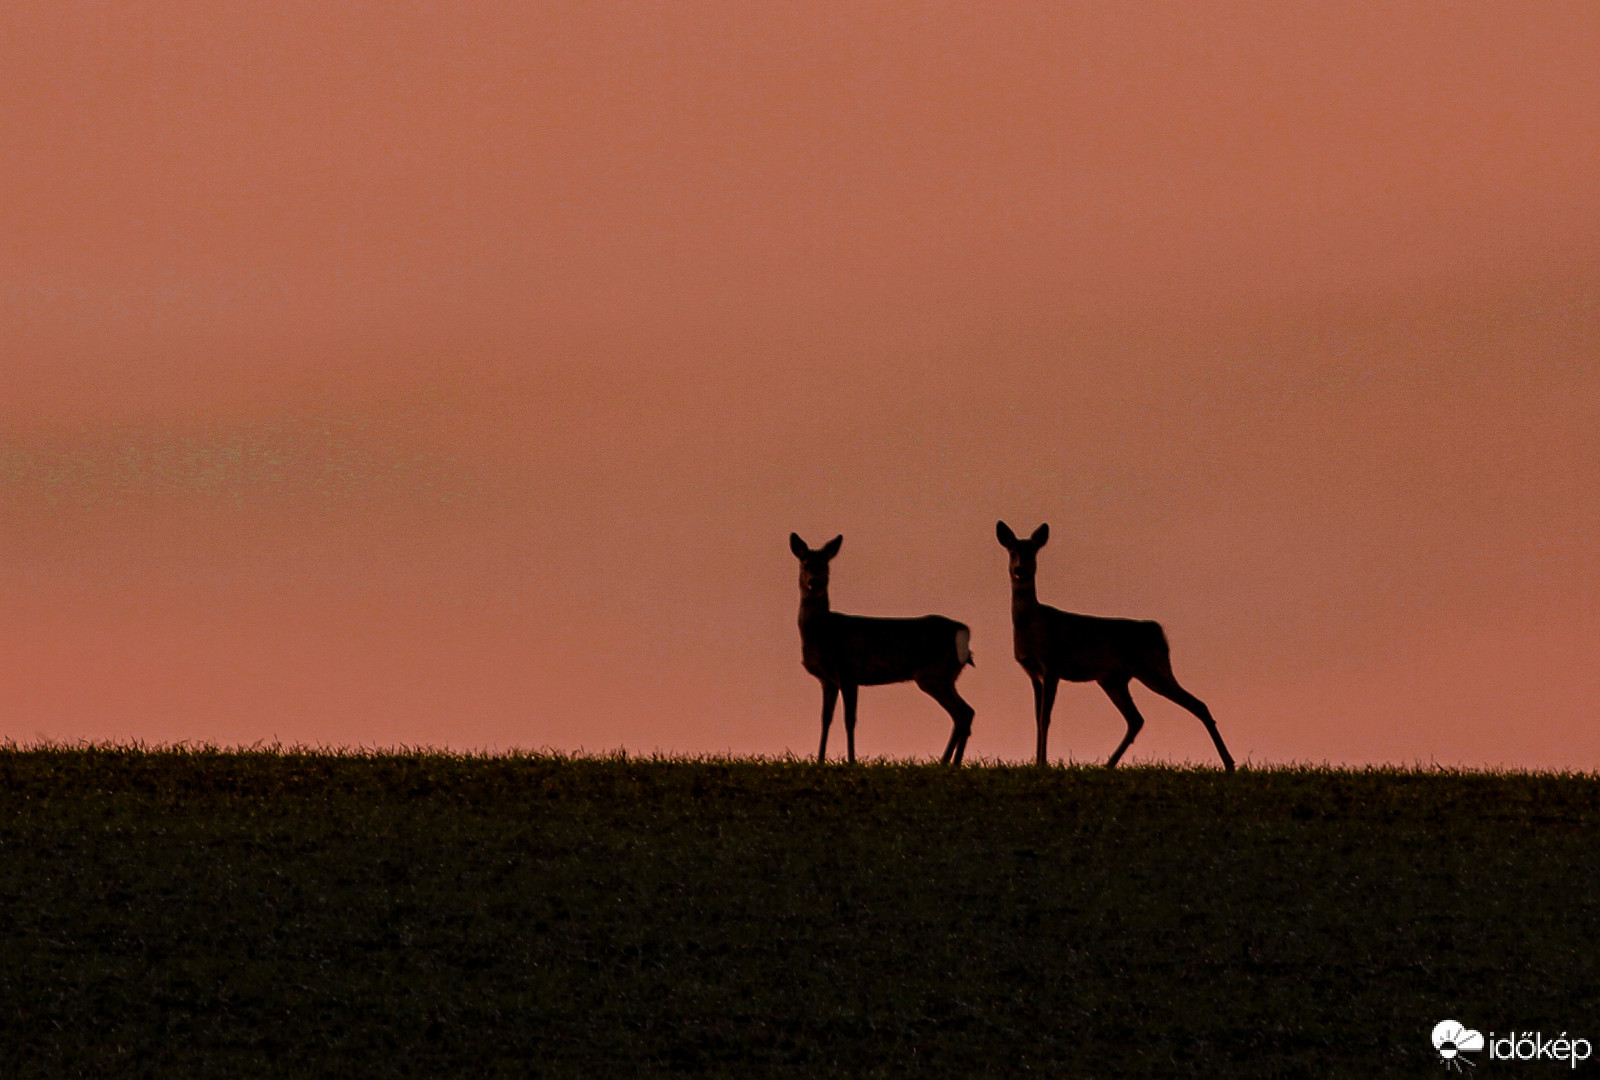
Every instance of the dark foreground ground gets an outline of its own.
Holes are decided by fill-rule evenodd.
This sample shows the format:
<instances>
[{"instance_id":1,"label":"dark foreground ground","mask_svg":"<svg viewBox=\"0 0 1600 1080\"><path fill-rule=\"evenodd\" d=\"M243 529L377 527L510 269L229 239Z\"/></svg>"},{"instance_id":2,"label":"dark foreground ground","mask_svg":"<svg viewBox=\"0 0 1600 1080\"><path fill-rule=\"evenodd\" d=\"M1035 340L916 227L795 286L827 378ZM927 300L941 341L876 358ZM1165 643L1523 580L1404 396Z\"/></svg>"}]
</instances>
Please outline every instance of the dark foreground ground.
<instances>
[{"instance_id":1,"label":"dark foreground ground","mask_svg":"<svg viewBox=\"0 0 1600 1080\"><path fill-rule=\"evenodd\" d=\"M916 1075L1328 1077L1445 1075L1427 1037L1435 1022L1600 1037L1600 778L1580 776L1282 770L1240 772L871 765L855 768L779 762L147 752L102 750L0 751L0 1075L27 1076L341 1076ZM1565 1065L1484 1061L1477 1074L1573 1075Z\"/></svg>"}]
</instances>

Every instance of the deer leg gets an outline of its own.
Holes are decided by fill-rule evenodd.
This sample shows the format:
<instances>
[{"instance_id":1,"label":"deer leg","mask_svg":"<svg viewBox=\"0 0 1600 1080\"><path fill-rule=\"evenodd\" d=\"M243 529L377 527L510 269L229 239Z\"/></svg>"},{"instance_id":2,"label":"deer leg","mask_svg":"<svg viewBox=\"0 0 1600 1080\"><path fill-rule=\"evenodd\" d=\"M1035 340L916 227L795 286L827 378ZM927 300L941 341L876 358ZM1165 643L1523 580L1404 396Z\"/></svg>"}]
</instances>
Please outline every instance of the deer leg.
<instances>
[{"instance_id":1,"label":"deer leg","mask_svg":"<svg viewBox=\"0 0 1600 1080\"><path fill-rule=\"evenodd\" d=\"M971 732L971 726L975 711L956 691L953 677L947 680L919 677L916 681L919 688L937 701L951 716L953 724L951 737L941 758L941 764L953 764L958 766L962 763L965 747Z\"/></svg>"},{"instance_id":2,"label":"deer leg","mask_svg":"<svg viewBox=\"0 0 1600 1080\"><path fill-rule=\"evenodd\" d=\"M1041 723L1042 693L1042 683L1040 679L1030 674L1030 683L1033 691L1034 713L1036 725L1036 762L1042 763L1044 758L1043 741L1043 731Z\"/></svg>"},{"instance_id":3,"label":"deer leg","mask_svg":"<svg viewBox=\"0 0 1600 1080\"><path fill-rule=\"evenodd\" d=\"M1125 677L1117 677L1100 681L1099 685L1121 712L1126 720L1128 728L1126 736L1107 762L1108 769L1115 767L1142 727L1144 721L1137 709L1129 692L1129 679Z\"/></svg>"},{"instance_id":4,"label":"deer leg","mask_svg":"<svg viewBox=\"0 0 1600 1080\"><path fill-rule=\"evenodd\" d=\"M975 710L961 698L952 685L948 693L961 713L955 715L955 727L959 733L959 741L955 749L953 764L958 767L962 764L964 753L971 731L972 721L975 715Z\"/></svg>"},{"instance_id":5,"label":"deer leg","mask_svg":"<svg viewBox=\"0 0 1600 1080\"><path fill-rule=\"evenodd\" d=\"M1037 742L1036 763L1042 766L1048 764L1047 749L1047 739L1053 706L1059 683L1054 676L1041 676L1035 683Z\"/></svg>"},{"instance_id":6,"label":"deer leg","mask_svg":"<svg viewBox=\"0 0 1600 1080\"><path fill-rule=\"evenodd\" d=\"M946 746L941 756L941 765L948 765L954 757L960 745L959 734L953 725L951 734Z\"/></svg>"},{"instance_id":7,"label":"deer leg","mask_svg":"<svg viewBox=\"0 0 1600 1080\"><path fill-rule=\"evenodd\" d=\"M851 684L846 684L841 687L844 706L844 721L847 740L847 760L850 764L854 764L856 760L854 738L858 687Z\"/></svg>"},{"instance_id":8,"label":"deer leg","mask_svg":"<svg viewBox=\"0 0 1600 1080\"><path fill-rule=\"evenodd\" d=\"M823 687L823 705L821 723L821 740L817 759L819 764L825 762L826 749L829 731L832 721L839 688L831 683L824 682Z\"/></svg>"},{"instance_id":9,"label":"deer leg","mask_svg":"<svg viewBox=\"0 0 1600 1080\"><path fill-rule=\"evenodd\" d=\"M964 751L964 741L961 736L959 725L953 721L950 737L941 757L941 765L950 764L953 758L958 765L960 762L960 753Z\"/></svg>"},{"instance_id":10,"label":"deer leg","mask_svg":"<svg viewBox=\"0 0 1600 1080\"><path fill-rule=\"evenodd\" d=\"M1234 762L1225 745L1208 707L1200 699L1184 690L1169 670L1150 678L1140 677L1140 681L1153 691L1181 706L1201 720L1218 751L1226 772L1234 772Z\"/></svg>"}]
</instances>

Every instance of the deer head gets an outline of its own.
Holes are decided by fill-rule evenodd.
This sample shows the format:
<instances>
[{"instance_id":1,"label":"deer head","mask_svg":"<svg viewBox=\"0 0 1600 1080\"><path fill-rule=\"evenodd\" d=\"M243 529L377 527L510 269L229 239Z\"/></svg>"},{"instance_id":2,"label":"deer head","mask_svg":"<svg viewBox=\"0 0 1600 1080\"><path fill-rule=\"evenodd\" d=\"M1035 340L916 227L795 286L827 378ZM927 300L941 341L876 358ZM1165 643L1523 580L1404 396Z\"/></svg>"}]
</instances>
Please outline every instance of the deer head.
<instances>
[{"instance_id":1,"label":"deer head","mask_svg":"<svg viewBox=\"0 0 1600 1080\"><path fill-rule=\"evenodd\" d=\"M997 521L996 532L999 543L1009 551L1009 575L1014 586L1028 586L1034 583L1037 567L1037 552L1048 540L1048 524L1041 524L1026 541L1019 539L1005 522Z\"/></svg>"},{"instance_id":2,"label":"deer head","mask_svg":"<svg viewBox=\"0 0 1600 1080\"><path fill-rule=\"evenodd\" d=\"M800 586L803 598L826 599L829 580L829 563L838 553L842 544L842 535L836 537L817 550L810 549L797 533L791 533L790 542L791 550L800 561Z\"/></svg>"}]
</instances>

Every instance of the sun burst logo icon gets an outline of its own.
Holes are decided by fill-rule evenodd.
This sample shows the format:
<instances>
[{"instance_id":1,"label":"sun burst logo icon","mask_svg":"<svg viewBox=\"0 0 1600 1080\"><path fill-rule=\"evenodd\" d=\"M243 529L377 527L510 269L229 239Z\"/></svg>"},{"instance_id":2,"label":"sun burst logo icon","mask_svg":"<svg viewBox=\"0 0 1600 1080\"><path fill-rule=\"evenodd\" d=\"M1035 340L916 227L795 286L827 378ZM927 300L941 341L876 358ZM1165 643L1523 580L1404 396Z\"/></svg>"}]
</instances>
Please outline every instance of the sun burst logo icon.
<instances>
[{"instance_id":1,"label":"sun burst logo icon","mask_svg":"<svg viewBox=\"0 0 1600 1080\"><path fill-rule=\"evenodd\" d=\"M1461 1066L1476 1067L1476 1063L1460 1055L1464 1053L1481 1051L1484 1047L1484 1037L1480 1031L1467 1028L1455 1020L1446 1019L1440 1022L1433 1028L1431 1038L1434 1048L1438 1051L1442 1064L1447 1068L1459 1072L1465 1071Z\"/></svg>"}]
</instances>

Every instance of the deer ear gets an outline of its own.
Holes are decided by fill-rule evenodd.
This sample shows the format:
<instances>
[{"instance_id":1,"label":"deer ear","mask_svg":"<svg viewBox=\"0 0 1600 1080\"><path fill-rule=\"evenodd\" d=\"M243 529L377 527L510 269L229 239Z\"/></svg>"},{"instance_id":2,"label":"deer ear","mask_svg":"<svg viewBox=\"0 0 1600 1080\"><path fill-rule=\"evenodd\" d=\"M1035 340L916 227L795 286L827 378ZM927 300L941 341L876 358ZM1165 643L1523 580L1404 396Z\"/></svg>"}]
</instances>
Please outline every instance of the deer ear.
<instances>
[{"instance_id":1,"label":"deer ear","mask_svg":"<svg viewBox=\"0 0 1600 1080\"><path fill-rule=\"evenodd\" d=\"M1049 528L1047 522L1039 526L1030 537L1030 542L1034 544L1038 547L1044 546L1048 540L1049 536Z\"/></svg>"},{"instance_id":2,"label":"deer ear","mask_svg":"<svg viewBox=\"0 0 1600 1080\"><path fill-rule=\"evenodd\" d=\"M1010 527L1003 521L996 521L996 533L999 543L1009 550L1016 545L1017 539Z\"/></svg>"},{"instance_id":3,"label":"deer ear","mask_svg":"<svg viewBox=\"0 0 1600 1080\"><path fill-rule=\"evenodd\" d=\"M840 550L842 543L842 535L839 535L824 545L820 552L826 559L831 560Z\"/></svg>"},{"instance_id":4,"label":"deer ear","mask_svg":"<svg viewBox=\"0 0 1600 1080\"><path fill-rule=\"evenodd\" d=\"M790 538L790 547L793 554L797 557L803 559L809 552L808 547L798 534L792 532Z\"/></svg>"}]
</instances>

